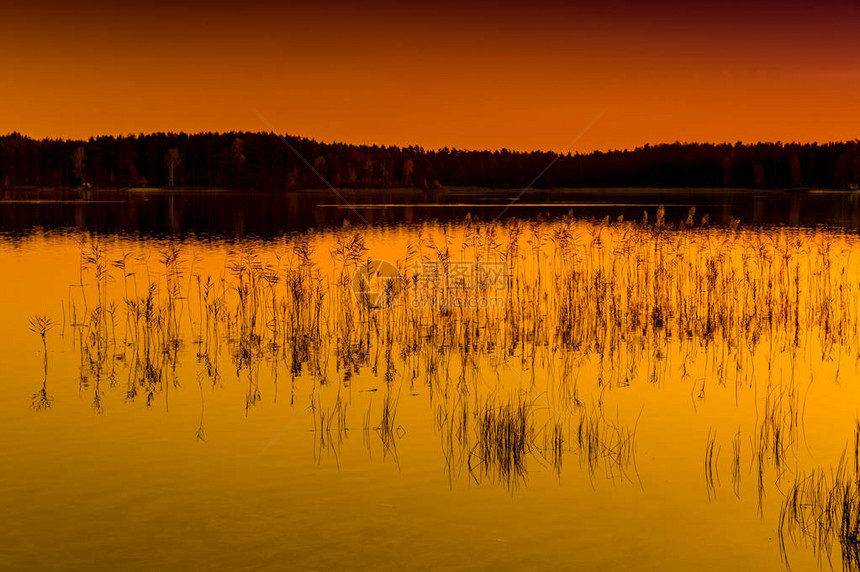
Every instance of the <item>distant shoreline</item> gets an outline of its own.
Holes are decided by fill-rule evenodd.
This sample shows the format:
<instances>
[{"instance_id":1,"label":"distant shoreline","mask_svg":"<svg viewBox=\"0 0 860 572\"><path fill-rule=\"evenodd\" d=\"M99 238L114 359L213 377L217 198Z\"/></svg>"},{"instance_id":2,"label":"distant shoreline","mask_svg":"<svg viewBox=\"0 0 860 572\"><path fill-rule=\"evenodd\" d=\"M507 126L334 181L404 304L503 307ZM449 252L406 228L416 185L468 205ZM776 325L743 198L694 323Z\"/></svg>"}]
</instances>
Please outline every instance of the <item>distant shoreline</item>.
<instances>
[{"instance_id":1,"label":"distant shoreline","mask_svg":"<svg viewBox=\"0 0 860 572\"><path fill-rule=\"evenodd\" d=\"M161 133L120 137L97 137L86 141L36 140L17 134L0 136L0 186L7 188L26 187L124 189L236 189L295 191L332 187L342 190L414 188L417 192L461 188L509 189L632 188L665 189L675 188L804 190L809 189L856 189L860 184L860 141L819 144L782 143L732 144L675 143L646 146L632 150L574 154L570 153L498 151L428 150L418 147L386 147L344 144L326 144L307 139L269 133L239 132L231 133Z\"/></svg>"}]
</instances>

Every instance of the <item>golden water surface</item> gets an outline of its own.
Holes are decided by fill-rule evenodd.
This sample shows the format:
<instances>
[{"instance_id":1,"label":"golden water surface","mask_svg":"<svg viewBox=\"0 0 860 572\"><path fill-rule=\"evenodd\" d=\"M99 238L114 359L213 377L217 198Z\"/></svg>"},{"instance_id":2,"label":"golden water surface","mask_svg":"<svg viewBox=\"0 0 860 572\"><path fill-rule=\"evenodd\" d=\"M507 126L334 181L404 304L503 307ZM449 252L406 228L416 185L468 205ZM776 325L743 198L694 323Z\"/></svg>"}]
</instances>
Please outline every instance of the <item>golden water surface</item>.
<instances>
[{"instance_id":1,"label":"golden water surface","mask_svg":"<svg viewBox=\"0 0 860 572\"><path fill-rule=\"evenodd\" d=\"M2 240L0 399L0 569L159 568L366 570L388 569L767 570L856 567L856 491L860 296L860 242L854 235L828 230L718 228L692 221L670 228L654 216L648 223L574 221L421 224L378 229L330 228L271 240L166 239L41 232ZM367 260L389 261L399 277L377 276Z\"/></svg>"}]
</instances>

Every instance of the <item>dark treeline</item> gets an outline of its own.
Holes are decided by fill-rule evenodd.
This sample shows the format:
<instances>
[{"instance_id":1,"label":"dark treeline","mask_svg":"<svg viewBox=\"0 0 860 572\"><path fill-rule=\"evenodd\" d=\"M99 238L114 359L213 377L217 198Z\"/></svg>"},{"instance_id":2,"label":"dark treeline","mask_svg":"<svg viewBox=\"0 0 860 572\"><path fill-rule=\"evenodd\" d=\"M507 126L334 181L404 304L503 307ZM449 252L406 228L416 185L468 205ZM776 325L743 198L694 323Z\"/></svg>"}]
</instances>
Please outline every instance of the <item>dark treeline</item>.
<instances>
[{"instance_id":1,"label":"dark treeline","mask_svg":"<svg viewBox=\"0 0 860 572\"><path fill-rule=\"evenodd\" d=\"M181 134L165 133L119 137L104 136L84 141L47 139L35 140L16 133L0 137L0 182L1 186L188 187L214 187L271 189L324 188L325 184L314 171L336 187L405 187L472 186L501 188L542 187L796 187L855 188L860 181L860 141L823 144L772 143L744 144L671 144L647 146L633 150L564 155L535 180L557 156L548 152L428 150L418 147L394 147L319 143L309 139L289 137L285 141L273 133L225 133Z\"/></svg>"}]
</instances>

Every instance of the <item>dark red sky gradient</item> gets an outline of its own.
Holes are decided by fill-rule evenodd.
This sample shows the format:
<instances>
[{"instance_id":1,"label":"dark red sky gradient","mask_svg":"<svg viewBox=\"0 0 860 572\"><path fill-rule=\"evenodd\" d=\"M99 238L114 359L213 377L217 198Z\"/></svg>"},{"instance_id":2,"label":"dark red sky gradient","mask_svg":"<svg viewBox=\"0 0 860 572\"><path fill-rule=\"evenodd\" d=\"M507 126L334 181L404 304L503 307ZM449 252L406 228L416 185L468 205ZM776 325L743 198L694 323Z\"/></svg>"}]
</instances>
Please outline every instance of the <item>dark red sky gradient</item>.
<instances>
[{"instance_id":1,"label":"dark red sky gradient","mask_svg":"<svg viewBox=\"0 0 860 572\"><path fill-rule=\"evenodd\" d=\"M538 0L527 2L371 2L360 7L350 2L124 2L49 2L34 0L0 6L0 132L18 131L36 137L68 137L160 131L274 130L329 141L468 148L563 149L604 109L605 113L572 148L581 152L675 141L827 141L860 138L860 2L774 2L765 0L709 2L569 2Z\"/></svg>"}]
</instances>

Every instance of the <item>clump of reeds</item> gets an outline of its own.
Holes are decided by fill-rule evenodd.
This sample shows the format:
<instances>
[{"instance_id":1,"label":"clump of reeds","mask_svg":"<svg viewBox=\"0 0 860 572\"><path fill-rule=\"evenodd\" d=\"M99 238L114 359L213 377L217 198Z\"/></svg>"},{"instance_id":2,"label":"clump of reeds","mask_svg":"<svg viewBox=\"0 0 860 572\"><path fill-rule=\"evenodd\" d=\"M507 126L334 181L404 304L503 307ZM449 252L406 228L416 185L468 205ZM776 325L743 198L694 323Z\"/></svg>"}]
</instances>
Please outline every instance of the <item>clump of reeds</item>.
<instances>
[{"instance_id":1,"label":"clump of reeds","mask_svg":"<svg viewBox=\"0 0 860 572\"><path fill-rule=\"evenodd\" d=\"M613 480L620 479L631 481L635 475L637 479L635 461L637 420L632 427L623 425L620 420L610 421L606 416L599 402L596 407L580 407L579 412L579 420L575 430L577 447L580 454L580 461L587 468L589 475L593 476L599 468L603 468L607 476Z\"/></svg>"},{"instance_id":2,"label":"clump of reeds","mask_svg":"<svg viewBox=\"0 0 860 572\"><path fill-rule=\"evenodd\" d=\"M787 540L802 540L811 544L819 558L830 560L834 543L840 546L842 566L844 570L855 571L860 570L860 475L857 471L860 464L860 422L855 430L853 458L846 448L835 467L829 471L818 468L798 474L786 493L780 512L778 532L780 541L781 553L788 564L785 547Z\"/></svg>"},{"instance_id":3,"label":"clump of reeds","mask_svg":"<svg viewBox=\"0 0 860 572\"><path fill-rule=\"evenodd\" d=\"M532 403L521 393L509 402L499 403L496 399L488 398L481 406L480 410L476 412L475 443L470 461L470 467L477 467L483 474L493 477L510 486L516 486L524 481L527 473L526 458L531 449L534 435L531 419L532 413Z\"/></svg>"},{"instance_id":4,"label":"clump of reeds","mask_svg":"<svg viewBox=\"0 0 860 572\"><path fill-rule=\"evenodd\" d=\"M757 381L752 363L764 355L770 362L814 348L822 360L858 357L860 322L858 260L850 255L860 238L826 229L759 229L715 226L692 210L681 221L668 220L663 208L640 221L561 219L483 223L474 220L422 225L398 245L397 231L384 236L402 278L385 291L378 309L353 288L356 271L375 259L372 238L347 227L297 234L268 245L247 241L229 249L224 265L205 271L179 243L158 242L152 262L146 253L115 252L96 240L82 244L80 270L69 293L68 318L80 355L80 387L93 393L93 408L100 412L105 389L123 387L127 401L168 404L168 390L180 387L180 359L193 347L201 393L201 431L204 380L214 390L227 383L242 383L248 416L262 400L277 400L279 379L288 379L291 407L302 394L295 388L307 381L313 403L328 386L344 389L342 406L315 410L320 449L326 449L346 438L347 388L377 382L385 398L365 421L365 435L380 439L385 453L391 455L407 421L396 421L400 383L422 385L434 403L445 466L452 477L471 464L471 477L509 484L523 482L531 459L545 459L560 474L564 453L575 452L590 476L602 468L610 478L635 472L635 427L605 415L601 398L590 404L588 395L646 380L658 386L669 380L692 380L691 396L697 401L732 379L736 391ZM759 490L764 491L764 467L774 466L783 475L799 439L799 404L797 386L775 379L764 398L750 456L759 469ZM513 376L512 372L530 372L532 387L521 384L511 401L499 400L495 384ZM705 467L711 493L715 490L718 444L710 439ZM738 495L740 439L733 441L732 477ZM488 263L499 263L498 276L490 275ZM491 300L493 304L469 306L469 300ZM537 407L535 395L548 402Z\"/></svg>"}]
</instances>

